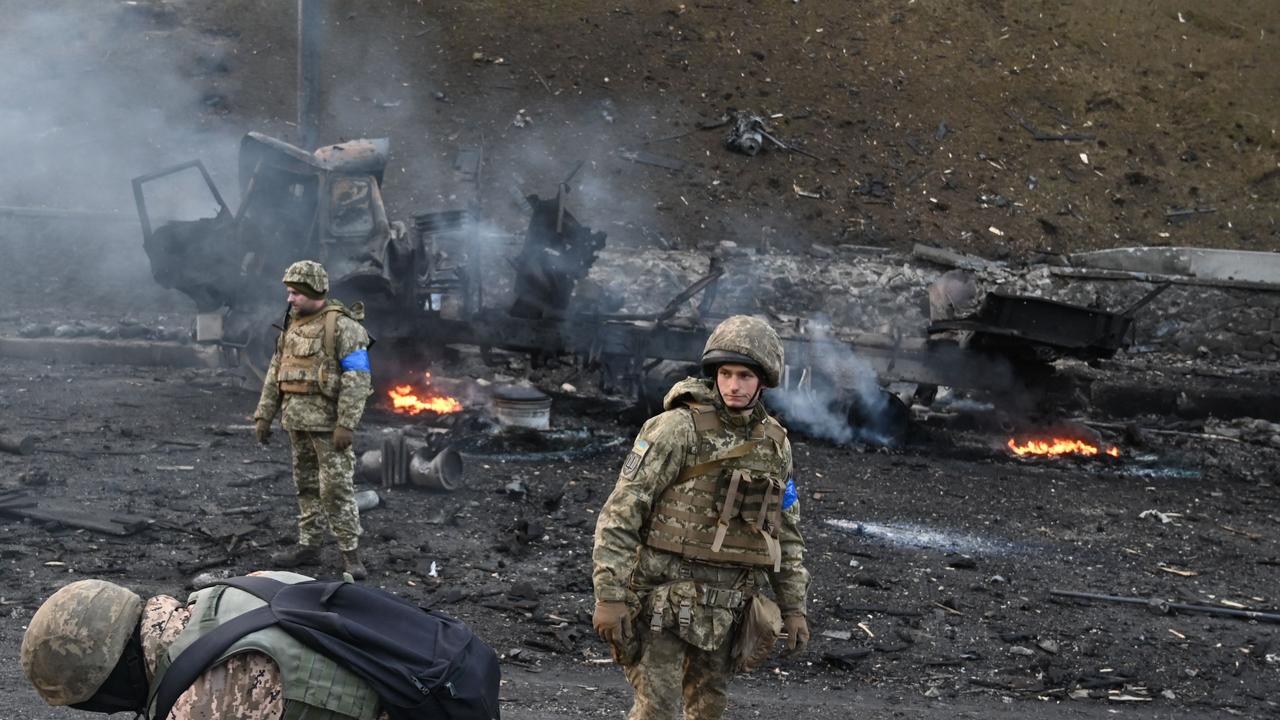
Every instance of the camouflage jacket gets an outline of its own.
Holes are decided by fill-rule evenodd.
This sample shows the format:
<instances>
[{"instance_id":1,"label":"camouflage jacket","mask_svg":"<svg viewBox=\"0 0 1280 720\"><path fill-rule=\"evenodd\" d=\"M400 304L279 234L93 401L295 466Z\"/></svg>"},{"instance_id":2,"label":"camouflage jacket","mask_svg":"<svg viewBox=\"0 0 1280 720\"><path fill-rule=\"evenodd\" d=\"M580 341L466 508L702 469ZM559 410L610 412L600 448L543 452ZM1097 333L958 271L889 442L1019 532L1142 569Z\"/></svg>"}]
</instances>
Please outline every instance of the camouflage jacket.
<instances>
[{"instance_id":1,"label":"camouflage jacket","mask_svg":"<svg viewBox=\"0 0 1280 720\"><path fill-rule=\"evenodd\" d=\"M281 413L281 425L286 430L318 432L330 431L339 426L353 430L358 426L368 397L372 392L372 380L365 361L363 369L343 369L343 359L368 349L369 336L360 323L345 312L340 312L337 319L334 348L340 374L335 397L319 394L304 394L281 391L278 376L285 342L297 341L314 346L312 352L319 350L323 328L323 321L310 321L311 316L299 318L291 313L291 324L282 336L266 372L260 397L253 419L273 420L277 413ZM329 300L329 306L342 306L337 301Z\"/></svg>"},{"instance_id":2,"label":"camouflage jacket","mask_svg":"<svg viewBox=\"0 0 1280 720\"><path fill-rule=\"evenodd\" d=\"M242 720L276 720L283 716L285 703L279 670L270 657L256 651L235 656L203 673L179 698L167 720L209 720L227 718ZM145 604L141 622L141 638L149 679L153 677L160 658L185 628L193 613L186 605L173 597L163 595L150 598Z\"/></svg>"},{"instance_id":3,"label":"camouflage jacket","mask_svg":"<svg viewBox=\"0 0 1280 720\"><path fill-rule=\"evenodd\" d=\"M636 448L644 448L638 461L638 467L625 467L597 519L593 557L593 583L597 602L627 601L637 587L632 583L656 500L678 477L682 470L693 463L698 440L691 411L683 406L689 402L714 404L726 424L741 426L744 436L750 425L764 420L765 411L758 405L748 419L729 415L708 380L688 379L674 385L664 402L665 411L646 422L637 437ZM784 615L805 614L809 574L803 564L804 542L798 528L800 513L798 501L793 501L782 513L779 536L782 558L780 571L768 571L768 579ZM784 468L792 468L790 444L783 441ZM644 547L645 555L661 552Z\"/></svg>"}]
</instances>

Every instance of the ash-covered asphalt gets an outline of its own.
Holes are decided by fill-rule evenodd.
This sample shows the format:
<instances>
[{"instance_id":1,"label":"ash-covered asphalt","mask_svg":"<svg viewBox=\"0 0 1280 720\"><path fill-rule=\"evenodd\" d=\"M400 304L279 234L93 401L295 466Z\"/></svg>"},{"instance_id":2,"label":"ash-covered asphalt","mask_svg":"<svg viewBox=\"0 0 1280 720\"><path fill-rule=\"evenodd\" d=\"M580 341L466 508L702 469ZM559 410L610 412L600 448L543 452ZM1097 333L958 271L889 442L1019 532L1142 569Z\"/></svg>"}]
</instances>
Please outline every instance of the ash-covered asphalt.
<instances>
[{"instance_id":1,"label":"ash-covered asphalt","mask_svg":"<svg viewBox=\"0 0 1280 720\"><path fill-rule=\"evenodd\" d=\"M1134 477L1125 463L1020 462L991 451L992 439L924 427L902 453L872 452L795 440L811 572L813 644L799 659L778 659L738 682L731 719L771 714L781 707L817 718L922 716L1187 717L1276 713L1274 690L1280 671L1274 626L1204 615L1158 615L1141 608L1053 600L1051 588L1269 608L1277 605L1277 491L1270 472L1277 452L1247 445L1182 438L1129 451L1155 457L1175 474ZM0 361L0 411L7 429L40 436L34 456L0 455L0 487L105 517L123 513L153 518L151 528L123 538L2 517L0 523L0 690L7 699L5 718L60 718L71 713L45 708L21 678L16 655L26 620L47 594L71 579L100 576L146 593L186 594L191 577L202 572L245 572L267 566L269 552L292 542L294 515L287 446L278 432L269 448L257 447L245 425L256 395L228 371L50 365ZM489 440L485 457L466 462L467 489L447 496L397 488L364 517L371 583L466 620L505 657L504 714L516 718L618 717L630 695L590 627L590 553L594 514L611 488L620 452L573 460L502 462ZM615 424L608 414L556 413L555 425L629 439L635 428ZM375 410L357 436L358 450L377 447L380 428L412 422ZM337 571L337 550L330 545L317 575ZM479 423L458 421L452 433L472 433Z\"/></svg>"}]
</instances>

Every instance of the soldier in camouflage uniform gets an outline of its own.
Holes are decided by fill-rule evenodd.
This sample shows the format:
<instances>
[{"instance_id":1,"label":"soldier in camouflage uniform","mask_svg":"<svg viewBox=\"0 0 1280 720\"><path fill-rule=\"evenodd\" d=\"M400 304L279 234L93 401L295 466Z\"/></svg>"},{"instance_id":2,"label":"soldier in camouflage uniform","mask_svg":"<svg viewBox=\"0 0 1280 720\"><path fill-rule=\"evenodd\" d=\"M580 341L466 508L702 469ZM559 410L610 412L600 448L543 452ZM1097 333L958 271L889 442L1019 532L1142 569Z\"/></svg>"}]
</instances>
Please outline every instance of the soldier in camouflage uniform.
<instances>
[{"instance_id":1,"label":"soldier in camouflage uniform","mask_svg":"<svg viewBox=\"0 0 1280 720\"><path fill-rule=\"evenodd\" d=\"M291 308L288 321L266 373L254 417L258 442L268 442L271 422L279 411L282 426L289 434L293 455L293 474L297 490L299 510L297 547L271 556L278 567L291 567L318 562L325 524L336 534L344 569L358 581L368 576L357 551L361 529L353 484L355 461L352 440L372 387L368 355L369 337L359 321L364 317L360 305L349 308L335 300L325 298L330 284L324 268L314 261L299 261L288 267L283 278Z\"/></svg>"},{"instance_id":2,"label":"soldier in camouflage uniform","mask_svg":"<svg viewBox=\"0 0 1280 720\"><path fill-rule=\"evenodd\" d=\"M682 702L687 720L716 720L724 713L732 667L731 646L748 598L767 585L773 588L793 653L807 644L806 597L810 577L803 564L804 541L798 530L799 506L792 474L792 455L785 429L769 416L760 402L762 388L777 386L783 363L782 344L773 329L758 319L736 315L717 327L707 341L701 363L712 380L688 379L675 384L664 399L664 412L649 420L642 428L597 521L593 554L594 628L611 646L636 694L628 720L671 720Z\"/></svg>"},{"instance_id":3,"label":"soldier in camouflage uniform","mask_svg":"<svg viewBox=\"0 0 1280 720\"><path fill-rule=\"evenodd\" d=\"M149 694L159 683L174 657L196 639L237 614L228 611L240 590L211 588L194 593L186 604L165 594L145 600L128 589L100 580L83 580L69 584L52 595L35 613L22 640L20 659L24 673L46 703L104 713L135 712L150 717L157 709L148 707ZM364 681L275 628L250 634L230 649L224 660L208 667L176 701L167 720L280 720L305 716L319 720L373 720L379 717L377 695ZM284 582L299 582L311 578L286 572L262 573ZM297 671L301 666L311 669L310 675Z\"/></svg>"}]
</instances>

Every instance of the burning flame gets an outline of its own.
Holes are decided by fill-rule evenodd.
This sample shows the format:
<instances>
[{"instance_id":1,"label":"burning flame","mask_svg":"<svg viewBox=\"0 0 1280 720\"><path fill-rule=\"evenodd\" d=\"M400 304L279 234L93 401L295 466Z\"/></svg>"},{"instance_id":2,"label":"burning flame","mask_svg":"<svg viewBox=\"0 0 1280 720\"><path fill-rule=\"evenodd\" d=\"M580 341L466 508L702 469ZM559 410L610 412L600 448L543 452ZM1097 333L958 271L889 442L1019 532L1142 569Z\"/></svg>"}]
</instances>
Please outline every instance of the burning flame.
<instances>
[{"instance_id":1,"label":"burning flame","mask_svg":"<svg viewBox=\"0 0 1280 720\"><path fill-rule=\"evenodd\" d=\"M1119 448L1113 446L1105 449L1080 440L1055 437L1047 440L1028 440L1020 445L1013 437L1008 440L1007 445L1014 454L1020 457L1031 455L1050 456L1050 457L1069 454L1073 454L1085 456L1095 456L1101 453L1114 457L1119 457L1120 453Z\"/></svg>"},{"instance_id":2,"label":"burning flame","mask_svg":"<svg viewBox=\"0 0 1280 720\"><path fill-rule=\"evenodd\" d=\"M426 391L417 392L412 385L398 385L388 392L393 408L396 412L411 415L416 415L424 411L429 411L440 415L460 412L464 407L456 398L436 393L430 389L431 379L431 372L424 372Z\"/></svg>"}]
</instances>

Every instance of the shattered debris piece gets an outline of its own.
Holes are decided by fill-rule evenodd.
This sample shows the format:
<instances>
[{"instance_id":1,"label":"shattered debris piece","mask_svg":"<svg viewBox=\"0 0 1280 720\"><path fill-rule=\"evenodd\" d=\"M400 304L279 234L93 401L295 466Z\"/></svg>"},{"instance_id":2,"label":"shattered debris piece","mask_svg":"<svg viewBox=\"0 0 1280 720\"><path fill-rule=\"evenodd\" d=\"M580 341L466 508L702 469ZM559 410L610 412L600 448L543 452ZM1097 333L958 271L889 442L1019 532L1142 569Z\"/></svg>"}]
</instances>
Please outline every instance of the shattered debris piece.
<instances>
[{"instance_id":1,"label":"shattered debris piece","mask_svg":"<svg viewBox=\"0 0 1280 720\"><path fill-rule=\"evenodd\" d=\"M1197 571L1191 570L1167 564L1158 564L1157 567L1161 571L1182 577L1195 577L1201 574Z\"/></svg>"},{"instance_id":2,"label":"shattered debris piece","mask_svg":"<svg viewBox=\"0 0 1280 720\"><path fill-rule=\"evenodd\" d=\"M793 184L793 190L796 195L802 197L814 199L821 199L821 194L816 192L809 191L801 189L798 184Z\"/></svg>"},{"instance_id":3,"label":"shattered debris piece","mask_svg":"<svg viewBox=\"0 0 1280 720\"><path fill-rule=\"evenodd\" d=\"M515 127L524 128L533 124L532 118L528 115L526 113L525 109L518 110L512 123Z\"/></svg>"},{"instance_id":4,"label":"shattered debris piece","mask_svg":"<svg viewBox=\"0 0 1280 720\"><path fill-rule=\"evenodd\" d=\"M1153 518L1157 519L1163 524L1171 523L1184 515L1175 512L1167 513L1154 509L1149 509L1141 512L1138 516L1141 519Z\"/></svg>"},{"instance_id":5,"label":"shattered debris piece","mask_svg":"<svg viewBox=\"0 0 1280 720\"><path fill-rule=\"evenodd\" d=\"M641 150L620 150L618 154L622 158L635 163L654 166L676 171L682 170L685 166L685 162L681 160L660 155Z\"/></svg>"}]
</instances>

